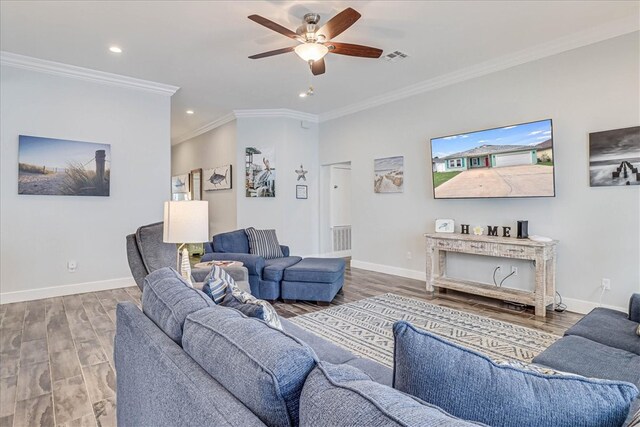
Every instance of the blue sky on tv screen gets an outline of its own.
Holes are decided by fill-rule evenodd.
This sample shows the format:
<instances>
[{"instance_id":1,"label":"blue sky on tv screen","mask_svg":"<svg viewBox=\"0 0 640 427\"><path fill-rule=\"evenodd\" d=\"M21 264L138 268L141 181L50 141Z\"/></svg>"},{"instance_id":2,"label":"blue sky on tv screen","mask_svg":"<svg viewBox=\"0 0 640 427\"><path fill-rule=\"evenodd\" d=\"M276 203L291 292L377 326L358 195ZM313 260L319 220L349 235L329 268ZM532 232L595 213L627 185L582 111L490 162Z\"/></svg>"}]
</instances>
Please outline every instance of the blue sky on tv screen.
<instances>
[{"instance_id":1,"label":"blue sky on tv screen","mask_svg":"<svg viewBox=\"0 0 640 427\"><path fill-rule=\"evenodd\" d=\"M431 141L432 153L432 157L442 157L467 150L484 145L528 145L533 146L550 139L552 135L551 128L551 120L543 120L541 121L486 130L432 139Z\"/></svg>"},{"instance_id":2,"label":"blue sky on tv screen","mask_svg":"<svg viewBox=\"0 0 640 427\"><path fill-rule=\"evenodd\" d=\"M74 141L39 137L19 135L19 162L40 166L45 166L49 168L66 168L72 163L85 165L83 164L90 163L85 166L89 169L95 168L95 162L90 162L89 161L94 158L96 150L105 150L106 158L109 162L111 160L109 144L102 144L78 141ZM107 169L111 166L107 163Z\"/></svg>"}]
</instances>

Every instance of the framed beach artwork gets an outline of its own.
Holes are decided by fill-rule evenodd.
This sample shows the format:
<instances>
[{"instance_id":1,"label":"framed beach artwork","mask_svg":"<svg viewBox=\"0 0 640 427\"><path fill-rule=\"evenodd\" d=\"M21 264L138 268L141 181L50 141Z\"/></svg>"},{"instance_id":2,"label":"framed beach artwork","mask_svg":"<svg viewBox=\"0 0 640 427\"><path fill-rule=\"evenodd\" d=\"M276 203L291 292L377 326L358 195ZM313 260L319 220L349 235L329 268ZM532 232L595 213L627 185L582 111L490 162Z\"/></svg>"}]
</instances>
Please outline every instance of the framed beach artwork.
<instances>
[{"instance_id":1,"label":"framed beach artwork","mask_svg":"<svg viewBox=\"0 0 640 427\"><path fill-rule=\"evenodd\" d=\"M376 159L374 161L374 193L399 193L403 192L404 156L396 156L395 157L391 157Z\"/></svg>"},{"instance_id":2,"label":"framed beach artwork","mask_svg":"<svg viewBox=\"0 0 640 427\"><path fill-rule=\"evenodd\" d=\"M232 188L232 168L231 164L226 165L204 170L203 179L203 187L204 191L223 190Z\"/></svg>"},{"instance_id":3,"label":"framed beach artwork","mask_svg":"<svg viewBox=\"0 0 640 427\"><path fill-rule=\"evenodd\" d=\"M276 193L275 186L276 177L275 156L275 150L271 148L246 147L245 152L245 191L246 197L275 197Z\"/></svg>"},{"instance_id":4,"label":"framed beach artwork","mask_svg":"<svg viewBox=\"0 0 640 427\"><path fill-rule=\"evenodd\" d=\"M589 162L590 187L608 186L640 185L640 126L591 133L589 135Z\"/></svg>"},{"instance_id":5,"label":"framed beach artwork","mask_svg":"<svg viewBox=\"0 0 640 427\"><path fill-rule=\"evenodd\" d=\"M189 174L182 174L180 175L172 176L171 183L171 189L173 194L189 193Z\"/></svg>"},{"instance_id":6,"label":"framed beach artwork","mask_svg":"<svg viewBox=\"0 0 640 427\"><path fill-rule=\"evenodd\" d=\"M19 139L18 172L18 193L22 195L55 195L78 196L101 196L105 197L110 195L110 176L111 158L110 145L90 142L78 141L21 135Z\"/></svg>"}]
</instances>

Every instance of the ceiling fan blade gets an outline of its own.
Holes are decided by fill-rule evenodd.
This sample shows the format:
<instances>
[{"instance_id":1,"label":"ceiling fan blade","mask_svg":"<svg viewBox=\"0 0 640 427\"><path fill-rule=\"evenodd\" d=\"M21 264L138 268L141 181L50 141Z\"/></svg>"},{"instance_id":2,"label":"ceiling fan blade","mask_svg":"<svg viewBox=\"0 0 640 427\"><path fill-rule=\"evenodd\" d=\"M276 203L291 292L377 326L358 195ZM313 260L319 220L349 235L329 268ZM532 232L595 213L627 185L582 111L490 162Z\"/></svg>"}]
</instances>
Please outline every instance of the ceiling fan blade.
<instances>
[{"instance_id":1,"label":"ceiling fan blade","mask_svg":"<svg viewBox=\"0 0 640 427\"><path fill-rule=\"evenodd\" d=\"M311 65L311 70L313 75L317 75L324 74L326 70L324 58L314 61Z\"/></svg>"},{"instance_id":2,"label":"ceiling fan blade","mask_svg":"<svg viewBox=\"0 0 640 427\"><path fill-rule=\"evenodd\" d=\"M272 30L286 36L294 39L298 39L299 35L292 31L268 19L258 15L253 15L247 16L251 20Z\"/></svg>"},{"instance_id":3,"label":"ceiling fan blade","mask_svg":"<svg viewBox=\"0 0 640 427\"><path fill-rule=\"evenodd\" d=\"M295 47L286 47L288 48L284 48L266 52L250 56L248 57L251 59L258 59L273 56L290 52L294 51Z\"/></svg>"},{"instance_id":4,"label":"ceiling fan blade","mask_svg":"<svg viewBox=\"0 0 640 427\"><path fill-rule=\"evenodd\" d=\"M356 22L361 16L361 14L352 8L347 8L332 18L318 30L317 35L324 35L325 40L329 40L337 36L343 32Z\"/></svg>"},{"instance_id":5,"label":"ceiling fan blade","mask_svg":"<svg viewBox=\"0 0 640 427\"><path fill-rule=\"evenodd\" d=\"M359 57L374 58L379 58L383 51L380 49L372 47L360 45L345 43L332 42L328 42L324 44L329 48L329 52L332 53Z\"/></svg>"}]
</instances>

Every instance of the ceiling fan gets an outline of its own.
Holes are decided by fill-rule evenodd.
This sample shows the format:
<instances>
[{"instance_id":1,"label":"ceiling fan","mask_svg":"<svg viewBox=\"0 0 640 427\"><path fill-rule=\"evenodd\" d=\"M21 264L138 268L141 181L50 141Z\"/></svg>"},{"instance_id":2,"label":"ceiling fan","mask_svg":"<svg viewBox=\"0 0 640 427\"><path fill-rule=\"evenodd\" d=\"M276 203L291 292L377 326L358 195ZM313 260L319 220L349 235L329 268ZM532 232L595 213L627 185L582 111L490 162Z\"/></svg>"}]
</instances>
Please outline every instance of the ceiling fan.
<instances>
[{"instance_id":1,"label":"ceiling fan","mask_svg":"<svg viewBox=\"0 0 640 427\"><path fill-rule=\"evenodd\" d=\"M321 28L318 24L320 20L320 15L315 13L308 13L304 15L302 25L294 32L270 20L258 15L252 15L247 18L257 23L299 42L299 45L280 49L249 56L250 59L258 59L286 53L294 51L299 57L308 63L313 74L317 76L326 72L324 56L329 53L368 58L379 58L383 51L377 48L353 44L330 41L343 32L356 22L362 15L352 8L347 8L329 20Z\"/></svg>"}]
</instances>

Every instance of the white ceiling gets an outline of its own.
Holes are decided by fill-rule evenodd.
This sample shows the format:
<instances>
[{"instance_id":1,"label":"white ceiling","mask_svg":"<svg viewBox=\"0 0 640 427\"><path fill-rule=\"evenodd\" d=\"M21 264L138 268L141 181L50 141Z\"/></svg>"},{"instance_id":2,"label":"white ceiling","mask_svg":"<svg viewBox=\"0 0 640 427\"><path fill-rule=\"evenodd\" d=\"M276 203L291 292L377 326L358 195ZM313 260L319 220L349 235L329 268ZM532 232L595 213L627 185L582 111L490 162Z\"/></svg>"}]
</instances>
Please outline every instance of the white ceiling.
<instances>
[{"instance_id":1,"label":"white ceiling","mask_svg":"<svg viewBox=\"0 0 640 427\"><path fill-rule=\"evenodd\" d=\"M328 1L324 2L280 1L4 1L0 3L0 48L5 51L173 85L181 88L172 98L172 138L180 137L237 109L285 108L316 114L324 113L485 62L623 21L639 27L640 1ZM247 19L248 15L256 13L295 30L304 14L311 11L320 13L323 22L347 7L354 7L363 17L335 40L378 47L387 53L399 49L410 54L410 58L397 63L329 54L326 75L312 77L306 64L293 53L252 61L247 55L294 45L291 40ZM304 100L296 96L312 83L315 88L315 96ZM122 47L123 53L118 55L108 52L112 43ZM197 111L192 117L184 113L188 108Z\"/></svg>"}]
</instances>

